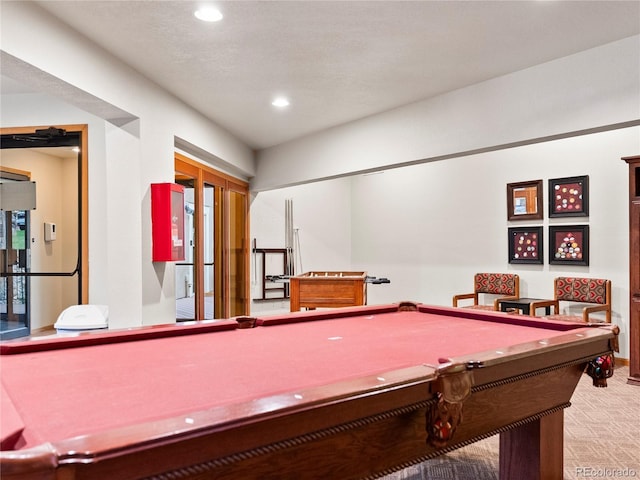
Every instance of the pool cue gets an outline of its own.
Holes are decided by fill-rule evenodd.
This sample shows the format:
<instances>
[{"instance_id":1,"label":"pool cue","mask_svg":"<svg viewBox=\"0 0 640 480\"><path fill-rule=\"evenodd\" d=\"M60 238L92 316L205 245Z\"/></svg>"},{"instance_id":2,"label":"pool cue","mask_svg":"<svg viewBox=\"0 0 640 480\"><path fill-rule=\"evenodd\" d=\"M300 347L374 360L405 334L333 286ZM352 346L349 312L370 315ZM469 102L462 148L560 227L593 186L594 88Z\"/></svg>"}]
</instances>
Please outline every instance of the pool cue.
<instances>
[{"instance_id":1,"label":"pool cue","mask_svg":"<svg viewBox=\"0 0 640 480\"><path fill-rule=\"evenodd\" d=\"M253 271L254 275L253 276L253 285L257 284L258 277L257 266L257 240L254 236L253 243L253 250L252 255Z\"/></svg>"},{"instance_id":2,"label":"pool cue","mask_svg":"<svg viewBox=\"0 0 640 480\"><path fill-rule=\"evenodd\" d=\"M291 207L291 199L285 199L285 246L287 254L286 271L286 275L290 276L292 272L291 263L291 252L292 248L290 240L290 229Z\"/></svg>"},{"instance_id":3,"label":"pool cue","mask_svg":"<svg viewBox=\"0 0 640 480\"><path fill-rule=\"evenodd\" d=\"M299 228L295 227L294 229L295 243L295 250L297 253L298 263L298 267L299 267L298 271L303 272L302 260L300 244L299 232ZM294 264L294 270L295 268L295 262Z\"/></svg>"}]
</instances>

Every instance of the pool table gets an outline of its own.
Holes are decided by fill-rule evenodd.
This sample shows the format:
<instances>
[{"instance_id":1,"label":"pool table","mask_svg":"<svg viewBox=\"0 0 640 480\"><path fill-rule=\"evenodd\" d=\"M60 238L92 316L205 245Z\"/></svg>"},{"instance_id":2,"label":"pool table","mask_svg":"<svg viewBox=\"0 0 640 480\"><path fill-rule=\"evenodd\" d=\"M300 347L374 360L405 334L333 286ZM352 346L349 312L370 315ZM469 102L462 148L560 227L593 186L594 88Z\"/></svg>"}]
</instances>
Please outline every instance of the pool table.
<instances>
[{"instance_id":1,"label":"pool table","mask_svg":"<svg viewBox=\"0 0 640 480\"><path fill-rule=\"evenodd\" d=\"M594 384L604 385L613 371L612 355L617 346L617 326L551 321L530 316L404 303L189 323L73 336L56 336L0 343L2 395L0 470L4 479L249 479L342 479L375 478L500 433L500 478L561 479L563 474L563 413L585 369L594 377Z\"/></svg>"}]
</instances>

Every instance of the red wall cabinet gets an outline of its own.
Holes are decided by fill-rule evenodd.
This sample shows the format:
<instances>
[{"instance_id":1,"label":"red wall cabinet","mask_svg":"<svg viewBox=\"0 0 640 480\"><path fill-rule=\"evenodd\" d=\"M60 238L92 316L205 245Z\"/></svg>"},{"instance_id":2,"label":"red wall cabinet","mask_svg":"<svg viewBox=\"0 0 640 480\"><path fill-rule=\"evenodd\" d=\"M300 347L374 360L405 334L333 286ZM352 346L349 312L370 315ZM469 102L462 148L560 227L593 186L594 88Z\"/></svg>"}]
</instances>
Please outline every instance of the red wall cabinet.
<instances>
[{"instance_id":1,"label":"red wall cabinet","mask_svg":"<svg viewBox=\"0 0 640 480\"><path fill-rule=\"evenodd\" d=\"M184 261L185 257L184 234L184 189L181 185L170 183L161 183L159 184L151 184L152 241L153 243L152 258L153 262Z\"/></svg>"}]
</instances>

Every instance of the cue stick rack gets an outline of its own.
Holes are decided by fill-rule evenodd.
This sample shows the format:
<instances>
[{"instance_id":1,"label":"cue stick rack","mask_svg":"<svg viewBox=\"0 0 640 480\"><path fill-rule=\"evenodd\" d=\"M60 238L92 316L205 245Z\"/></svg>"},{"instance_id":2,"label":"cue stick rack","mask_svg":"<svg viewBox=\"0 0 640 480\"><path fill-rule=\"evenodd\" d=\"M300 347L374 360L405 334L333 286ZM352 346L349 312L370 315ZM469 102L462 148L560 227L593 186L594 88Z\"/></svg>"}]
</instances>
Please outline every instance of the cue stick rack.
<instances>
[{"instance_id":1,"label":"cue stick rack","mask_svg":"<svg viewBox=\"0 0 640 480\"><path fill-rule=\"evenodd\" d=\"M290 265L288 250L287 248L257 248L255 238L254 240L253 253L255 257L259 256L259 261L256 257L254 269L257 278L259 276L261 296L254 298L255 301L278 300L289 299L289 285L287 272ZM281 261L276 257L281 256ZM277 271L271 271L272 269Z\"/></svg>"}]
</instances>

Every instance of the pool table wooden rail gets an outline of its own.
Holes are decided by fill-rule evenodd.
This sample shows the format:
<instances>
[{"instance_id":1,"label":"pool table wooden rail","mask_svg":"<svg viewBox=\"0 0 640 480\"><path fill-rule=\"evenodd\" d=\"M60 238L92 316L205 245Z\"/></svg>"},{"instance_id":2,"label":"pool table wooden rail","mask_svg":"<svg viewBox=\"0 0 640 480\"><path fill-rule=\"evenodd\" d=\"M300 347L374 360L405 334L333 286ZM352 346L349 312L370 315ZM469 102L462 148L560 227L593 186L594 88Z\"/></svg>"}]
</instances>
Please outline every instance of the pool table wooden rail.
<instances>
[{"instance_id":1,"label":"pool table wooden rail","mask_svg":"<svg viewBox=\"0 0 640 480\"><path fill-rule=\"evenodd\" d=\"M445 359L438 365L420 365L356 379L209 409L159 421L133 425L96 434L77 437L25 450L1 452L0 463L3 480L16 479L98 480L152 478L157 480L214 478L219 479L372 479L500 433L500 478L563 479L563 409L570 405L570 399L588 361L597 356L613 352L617 333L614 328L584 328L572 329L546 342L530 342L512 346L500 354L489 352ZM439 404L441 379L469 374L473 380L469 396L462 403L463 417L452 438L443 446L437 447L427 441L428 416ZM326 313L310 312L304 315L324 317Z\"/></svg>"}]
</instances>

